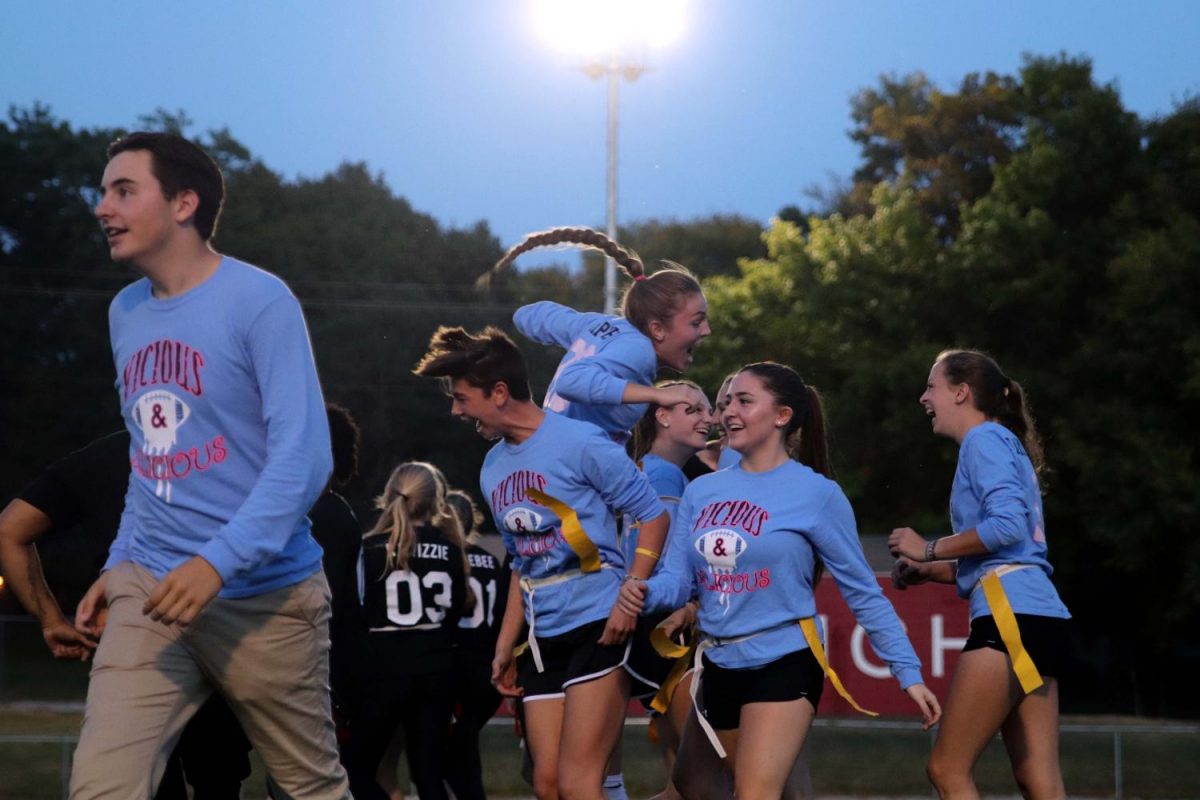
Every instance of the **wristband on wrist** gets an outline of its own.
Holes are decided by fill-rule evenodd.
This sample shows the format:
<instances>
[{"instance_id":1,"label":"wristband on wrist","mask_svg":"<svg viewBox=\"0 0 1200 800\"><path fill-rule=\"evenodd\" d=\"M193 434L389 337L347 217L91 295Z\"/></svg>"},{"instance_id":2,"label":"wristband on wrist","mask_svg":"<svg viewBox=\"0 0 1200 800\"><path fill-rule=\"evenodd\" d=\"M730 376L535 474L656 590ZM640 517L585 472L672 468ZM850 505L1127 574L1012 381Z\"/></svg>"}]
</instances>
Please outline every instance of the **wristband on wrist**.
<instances>
[{"instance_id":1,"label":"wristband on wrist","mask_svg":"<svg viewBox=\"0 0 1200 800\"><path fill-rule=\"evenodd\" d=\"M644 579L632 574L626 574L624 577L622 582L626 582L633 581L644 583L646 579Z\"/></svg>"},{"instance_id":2,"label":"wristband on wrist","mask_svg":"<svg viewBox=\"0 0 1200 800\"><path fill-rule=\"evenodd\" d=\"M639 554L644 555L656 561L660 558L660 553L643 547L637 547L635 550L635 554Z\"/></svg>"},{"instance_id":3,"label":"wristband on wrist","mask_svg":"<svg viewBox=\"0 0 1200 800\"><path fill-rule=\"evenodd\" d=\"M931 539L926 544L924 561L927 563L936 560L935 550L936 550L937 539Z\"/></svg>"}]
</instances>

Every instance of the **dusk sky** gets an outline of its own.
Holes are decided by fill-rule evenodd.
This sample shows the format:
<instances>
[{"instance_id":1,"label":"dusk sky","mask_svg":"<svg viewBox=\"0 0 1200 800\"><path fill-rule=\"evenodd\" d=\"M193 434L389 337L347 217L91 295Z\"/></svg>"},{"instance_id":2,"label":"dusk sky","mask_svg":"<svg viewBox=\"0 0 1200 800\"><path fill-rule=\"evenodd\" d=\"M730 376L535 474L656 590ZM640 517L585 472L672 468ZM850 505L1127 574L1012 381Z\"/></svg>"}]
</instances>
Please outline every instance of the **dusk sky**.
<instances>
[{"instance_id":1,"label":"dusk sky","mask_svg":"<svg viewBox=\"0 0 1200 800\"><path fill-rule=\"evenodd\" d=\"M415 207L451 227L486 220L507 247L529 231L565 224L605 225L605 86L580 72L581 59L558 50L536 31L533 0L345 0L212 0L202 3L136 0L107 4L61 0L5 1L0 36L0 102L25 108L39 101L74 126L135 126L138 117L159 107L184 110L196 121L191 133L226 126L269 166L289 177L318 177L345 160L364 161ZM620 220L739 213L765 222L784 205L804 202L804 189L851 173L858 153L847 136L850 97L883 75L923 71L941 88L953 89L968 71L1016 72L1023 53L1087 55L1100 82L1116 82L1126 106L1144 117L1169 112L1175 103L1200 92L1200 2L1022 0L1018 2L807 0L689 0L681 36L672 46L649 54L650 73L621 87Z\"/></svg>"}]
</instances>

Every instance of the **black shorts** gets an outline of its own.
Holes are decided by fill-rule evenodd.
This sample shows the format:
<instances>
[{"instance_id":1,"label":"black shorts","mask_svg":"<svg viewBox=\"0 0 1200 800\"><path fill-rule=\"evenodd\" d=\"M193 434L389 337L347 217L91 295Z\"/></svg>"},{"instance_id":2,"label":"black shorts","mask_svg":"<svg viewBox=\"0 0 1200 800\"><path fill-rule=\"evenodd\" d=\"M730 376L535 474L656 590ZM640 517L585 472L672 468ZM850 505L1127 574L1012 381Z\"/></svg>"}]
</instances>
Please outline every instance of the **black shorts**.
<instances>
[{"instance_id":1,"label":"black shorts","mask_svg":"<svg viewBox=\"0 0 1200 800\"><path fill-rule=\"evenodd\" d=\"M703 700L703 713L710 725L717 730L731 730L739 727L741 707L749 703L766 702L785 702L807 697L815 709L819 703L824 683L824 673L810 650L806 648L791 653L759 667L744 669L727 669L715 665L704 655L700 689Z\"/></svg>"},{"instance_id":2,"label":"black shorts","mask_svg":"<svg viewBox=\"0 0 1200 800\"><path fill-rule=\"evenodd\" d=\"M597 620L556 636L536 638L545 670L539 674L530 648L517 660L518 684L522 689L524 701L564 697L567 686L597 679L627 664L632 638L619 645L600 645L599 640L604 631L607 620Z\"/></svg>"},{"instance_id":3,"label":"black shorts","mask_svg":"<svg viewBox=\"0 0 1200 800\"><path fill-rule=\"evenodd\" d=\"M1069 619L1025 614L1015 614L1022 644L1041 676L1059 678L1065 673L1068 662L1072 627ZM969 635L962 652L985 648L990 648L1007 654L1007 649L999 633L993 617L989 615L977 617L971 621Z\"/></svg>"},{"instance_id":4,"label":"black shorts","mask_svg":"<svg viewBox=\"0 0 1200 800\"><path fill-rule=\"evenodd\" d=\"M631 698L643 699L645 705L656 694L675 663L674 659L665 658L656 651L650 640L651 633L669 614L663 614L639 618L637 628L631 637L632 643L626 668L632 677Z\"/></svg>"}]
</instances>

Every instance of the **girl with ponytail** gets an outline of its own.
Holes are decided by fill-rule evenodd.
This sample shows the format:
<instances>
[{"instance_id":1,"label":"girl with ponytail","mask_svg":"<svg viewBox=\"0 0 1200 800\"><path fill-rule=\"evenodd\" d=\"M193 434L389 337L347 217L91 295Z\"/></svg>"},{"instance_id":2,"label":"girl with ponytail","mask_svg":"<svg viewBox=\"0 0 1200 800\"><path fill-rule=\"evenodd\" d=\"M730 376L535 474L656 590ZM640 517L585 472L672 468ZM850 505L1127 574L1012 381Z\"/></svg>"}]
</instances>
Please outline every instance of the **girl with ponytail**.
<instances>
[{"instance_id":1,"label":"girl with ponytail","mask_svg":"<svg viewBox=\"0 0 1200 800\"><path fill-rule=\"evenodd\" d=\"M693 480L684 493L672 522L666 563L646 584L625 583L621 596L622 608L651 612L678 607L697 593L699 638L696 674L704 712L691 711L683 741L705 735L733 771L736 798L780 798L805 741L828 673L835 688L853 704L828 664L815 618L816 561L823 561L876 651L921 711L928 728L941 716L937 700L922 681L920 662L862 552L851 506L831 475L821 396L791 368L771 362L746 365L733 377L722 417L731 447L742 455L739 464ZM677 769L673 778L680 787L687 776Z\"/></svg>"},{"instance_id":2,"label":"girl with ponytail","mask_svg":"<svg viewBox=\"0 0 1200 800\"><path fill-rule=\"evenodd\" d=\"M1007 377L992 358L975 350L947 350L937 356L919 401L931 419L933 433L953 439L960 447L950 504L952 535L926 540L910 527L894 529L888 543L897 559L892 578L898 589L928 581L956 584L959 594L970 603L971 630L955 668L944 719L926 769L940 797L979 797L971 774L977 758L998 730L1004 740L1021 793L1026 797L1053 798L1066 797L1058 757L1058 679L1062 673L1070 614L1052 585L1038 476L1042 466L1042 450L1021 385Z\"/></svg>"},{"instance_id":3,"label":"girl with ponytail","mask_svg":"<svg viewBox=\"0 0 1200 800\"><path fill-rule=\"evenodd\" d=\"M648 275L641 259L599 232L585 228L564 227L533 234L507 252L491 272L507 268L520 254L540 247L568 244L599 250L614 260L633 281L623 296L620 316L579 312L548 300L523 306L514 313L514 324L524 335L543 344L556 345L567 351L546 393L544 408L592 423L623 444L650 402L666 407L687 401L687 391L679 385L661 388L652 385L660 367L682 373L691 366L695 346L711 332L707 317L707 305L698 280L681 265L671 264Z\"/></svg>"},{"instance_id":4,"label":"girl with ponytail","mask_svg":"<svg viewBox=\"0 0 1200 800\"><path fill-rule=\"evenodd\" d=\"M361 800L386 800L387 795L376 782L376 771L398 727L403 726L410 774L421 800L446 800L442 766L451 718L453 698L452 672L455 631L460 617L470 610L464 540L461 523L445 502L445 480L435 466L420 462L407 462L395 468L376 503L382 513L373 528L364 536L359 575L368 639L361 707L353 710L346 758L352 794Z\"/></svg>"}]
</instances>

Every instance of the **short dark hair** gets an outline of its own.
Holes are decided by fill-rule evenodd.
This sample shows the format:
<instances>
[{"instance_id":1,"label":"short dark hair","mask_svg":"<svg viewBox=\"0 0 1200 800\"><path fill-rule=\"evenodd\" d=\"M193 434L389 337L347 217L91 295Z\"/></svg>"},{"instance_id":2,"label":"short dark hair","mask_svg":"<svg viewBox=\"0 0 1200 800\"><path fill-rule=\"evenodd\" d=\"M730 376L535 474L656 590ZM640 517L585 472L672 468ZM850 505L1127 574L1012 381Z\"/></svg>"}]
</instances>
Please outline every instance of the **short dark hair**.
<instances>
[{"instance_id":1,"label":"short dark hair","mask_svg":"<svg viewBox=\"0 0 1200 800\"><path fill-rule=\"evenodd\" d=\"M329 427L333 462L333 482L339 487L344 486L358 474L358 453L361 437L361 431L349 410L335 403L325 403Z\"/></svg>"},{"instance_id":2,"label":"short dark hair","mask_svg":"<svg viewBox=\"0 0 1200 800\"><path fill-rule=\"evenodd\" d=\"M490 395L497 383L504 382L511 397L519 401L527 401L531 399L527 368L524 357L513 341L499 328L488 326L474 334L470 334L462 327L440 326L432 336L426 354L414 369L414 374L424 377L444 378L452 380L462 379Z\"/></svg>"},{"instance_id":3,"label":"short dark hair","mask_svg":"<svg viewBox=\"0 0 1200 800\"><path fill-rule=\"evenodd\" d=\"M185 190L195 191L199 201L192 222L203 241L209 241L215 233L224 198L224 181L220 168L208 153L187 138L171 133L141 131L131 133L112 142L107 149L107 156L110 160L121 152L143 150L151 154L151 171L161 186L165 198L172 199Z\"/></svg>"}]
</instances>

